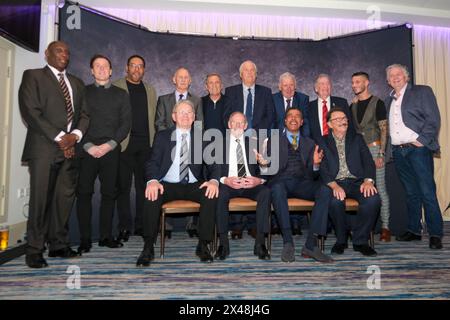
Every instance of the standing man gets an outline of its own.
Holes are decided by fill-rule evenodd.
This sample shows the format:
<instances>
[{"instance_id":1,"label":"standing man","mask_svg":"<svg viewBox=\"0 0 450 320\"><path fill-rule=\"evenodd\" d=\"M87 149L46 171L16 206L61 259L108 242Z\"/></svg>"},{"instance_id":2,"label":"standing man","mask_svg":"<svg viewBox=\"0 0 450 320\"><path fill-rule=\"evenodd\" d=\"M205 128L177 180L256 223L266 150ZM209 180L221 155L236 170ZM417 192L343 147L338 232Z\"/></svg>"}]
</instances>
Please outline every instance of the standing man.
<instances>
[{"instance_id":1,"label":"standing man","mask_svg":"<svg viewBox=\"0 0 450 320\"><path fill-rule=\"evenodd\" d=\"M68 229L68 222L75 195L77 172L74 165L75 144L81 140L89 125L89 119L85 97L85 88L82 81L66 72L66 68L69 62L70 55L68 46L63 41L50 42L45 52L45 56L48 64L43 69L26 70L23 75L22 82L19 89L19 105L21 114L27 125L27 134L21 161L28 162L30 175L30 189L29 216L27 224L27 235L26 264L32 268L42 268L48 265L43 256L46 241L49 241L49 257L71 258L78 254L70 248Z\"/></svg>"},{"instance_id":2,"label":"standing man","mask_svg":"<svg viewBox=\"0 0 450 320\"><path fill-rule=\"evenodd\" d=\"M202 158L198 159L199 151L202 156L205 145L202 140L202 135L199 129L194 130L195 110L194 104L188 100L180 100L172 109L172 118L176 126L157 133L150 159L146 162L145 169L147 184L145 195L147 199L144 209L144 237L145 245L136 263L137 266L149 266L154 257L154 246L158 233L161 208L163 204L172 200L190 200L200 203L198 226L199 241L196 252L201 262L212 262L213 258L209 247L214 237L215 212L219 188L220 169L216 164L206 165ZM209 181L204 174L208 172Z\"/></svg>"},{"instance_id":3,"label":"standing man","mask_svg":"<svg viewBox=\"0 0 450 320\"><path fill-rule=\"evenodd\" d=\"M391 234L389 228L390 207L389 202L389 197L386 190L385 177L385 155L388 132L386 109L383 101L369 92L369 75L364 72L357 72L352 75L352 89L355 95L350 108L356 132L362 135L372 155L376 169L376 187L381 199L381 228L380 241L391 242Z\"/></svg>"},{"instance_id":4,"label":"standing man","mask_svg":"<svg viewBox=\"0 0 450 320\"><path fill-rule=\"evenodd\" d=\"M203 110L201 100L200 98L190 93L189 89L191 82L191 77L189 72L186 68L182 67L176 70L172 79L173 83L175 86L175 91L169 94L163 95L158 98L156 110L155 124L157 132L166 129L173 127L175 125L172 119L172 113L174 105L181 100L189 100L193 103L195 110L195 117L196 121L203 121Z\"/></svg>"},{"instance_id":5,"label":"standing man","mask_svg":"<svg viewBox=\"0 0 450 320\"><path fill-rule=\"evenodd\" d=\"M353 230L353 249L366 256L376 256L377 252L367 244L376 221L381 203L374 184L375 172L375 165L369 150L362 136L348 131L348 119L343 108L335 107L327 114L330 133L324 140L324 160L320 168L322 181L333 191L333 197L329 205L330 216L335 228L337 241L330 252L334 254L343 254L347 244L347 230ZM345 208L345 200L348 196L358 201L358 209L354 224L350 227L347 222Z\"/></svg>"},{"instance_id":6,"label":"standing man","mask_svg":"<svg viewBox=\"0 0 450 320\"><path fill-rule=\"evenodd\" d=\"M318 245L318 236L326 236L328 217L328 207L332 194L330 189L319 181L319 170L323 154L310 138L304 137L300 134L303 118L301 111L291 106L285 113L285 132L279 136L278 144L279 148L279 169L276 175L268 176L268 185L271 189L272 203L279 222L283 240L283 247L281 257L282 262L293 262L295 258L295 247L290 224L288 202L288 197L293 197L316 201L311 216L310 228L305 245L302 250L302 255L324 263L333 262L332 258L322 253ZM257 154L258 161L264 168L265 164L261 155ZM268 141L268 153L270 153L273 142Z\"/></svg>"},{"instance_id":7,"label":"standing man","mask_svg":"<svg viewBox=\"0 0 450 320\"><path fill-rule=\"evenodd\" d=\"M399 241L421 240L421 226L422 206L424 209L429 236L429 248L434 249L442 249L443 221L436 193L436 187L434 179L434 172L433 153L439 152L438 134L440 126L440 115L435 96L431 88L427 86L409 84L409 73L404 65L394 64L387 67L386 72L388 83L393 89L390 95L385 101L389 118L389 128L392 146L392 151L396 169L406 192L408 213L408 230L403 234L395 238Z\"/></svg>"},{"instance_id":8,"label":"standing man","mask_svg":"<svg viewBox=\"0 0 450 320\"><path fill-rule=\"evenodd\" d=\"M308 115L309 96L297 91L296 90L296 79L294 75L288 72L284 72L279 79L279 92L274 94L273 97L276 114L276 127L281 131L285 130L285 114L287 109L294 107L300 110L303 116L303 124L300 129L302 137L310 137L310 133ZM296 214L290 215L293 236L294 234L302 235L301 228L301 224L303 216ZM278 227L276 219L272 219L272 227L273 233L277 233Z\"/></svg>"},{"instance_id":9,"label":"standing man","mask_svg":"<svg viewBox=\"0 0 450 320\"><path fill-rule=\"evenodd\" d=\"M113 84L129 93L131 108L131 130L127 137L122 141L121 146L119 169L119 180L118 182L119 192L117 200L117 205L119 216L119 233L118 240L128 241L131 231L131 222L132 218L130 200L130 194L133 175L135 183L136 211L134 223L134 234L142 236L143 228L142 221L143 207L145 199L144 163L150 152L155 132L156 94L155 89L150 85L143 81L146 64L144 58L138 55L132 55L127 59L126 73L126 77L118 80Z\"/></svg>"},{"instance_id":10,"label":"standing man","mask_svg":"<svg viewBox=\"0 0 450 320\"><path fill-rule=\"evenodd\" d=\"M341 97L331 96L332 85L330 76L326 74L320 74L316 79L314 86L314 89L318 97L316 100L310 102L308 109L310 131L310 135L316 143L321 144L322 142L322 137L329 134L329 128L327 122L327 113L334 107L339 107L343 109L348 119L351 119L351 116L347 100ZM353 124L351 120L349 126L348 130L354 132Z\"/></svg>"},{"instance_id":11,"label":"standing man","mask_svg":"<svg viewBox=\"0 0 450 320\"><path fill-rule=\"evenodd\" d=\"M288 72L284 72L279 79L279 92L274 94L273 93L273 98L276 114L276 128L283 130L285 127L285 111L292 106L302 111L304 121L301 127L301 135L304 137L310 137L310 132L308 116L308 112L309 96L302 93L296 90L296 79L294 75Z\"/></svg>"},{"instance_id":12,"label":"standing man","mask_svg":"<svg viewBox=\"0 0 450 320\"><path fill-rule=\"evenodd\" d=\"M120 152L120 143L126 138L131 126L131 110L129 97L125 90L112 85L110 81L112 70L110 59L103 55L97 54L90 60L91 73L96 81L86 87L86 98L91 116L90 126L82 142L83 150L80 162L80 174L77 192L77 211L80 233L80 245L78 249L79 253L89 252L91 248L91 233L92 199L96 177L99 176L101 196L99 226L100 230L99 246L105 246L111 248L117 248L124 245L112 236L112 226L115 202L117 195L117 182Z\"/></svg>"},{"instance_id":13,"label":"standing man","mask_svg":"<svg viewBox=\"0 0 450 320\"><path fill-rule=\"evenodd\" d=\"M257 74L257 68L255 63L250 60L246 60L239 66L239 72L242 83L226 88L224 93L227 97L227 103L225 113L225 119L228 119L233 112L238 111L244 114L247 120L247 129L255 129L259 138L259 130L268 130L274 127L275 117L275 109L272 97L272 93L270 88L256 84ZM244 225L242 221L243 216L239 214L233 214L231 218L232 220L232 234L233 238L241 238ZM247 216L248 223L247 227L249 234L256 237L255 219L253 213Z\"/></svg>"},{"instance_id":14,"label":"standing man","mask_svg":"<svg viewBox=\"0 0 450 320\"><path fill-rule=\"evenodd\" d=\"M202 103L204 119L204 130L213 129L217 129L221 131L224 137L226 129L224 117L226 102L226 97L221 92L223 88L221 78L219 74L215 73L212 73L207 75L205 82L205 87L208 92L208 95L202 97Z\"/></svg>"},{"instance_id":15,"label":"standing man","mask_svg":"<svg viewBox=\"0 0 450 320\"><path fill-rule=\"evenodd\" d=\"M250 138L243 135L247 127L247 122L244 114L240 112L232 113L228 122L229 134L227 137L223 154L225 160L221 166L221 173L219 195L219 199L217 209L217 225L220 238L220 245L215 256L224 261L230 252L228 237L229 199L235 197L240 197L249 198L257 202L256 213L256 239L253 253L263 260L271 258L265 245L265 231L268 230L268 221L271 207L270 189L263 185L265 181L260 178L259 166L256 163L250 164L251 147Z\"/></svg>"}]
</instances>

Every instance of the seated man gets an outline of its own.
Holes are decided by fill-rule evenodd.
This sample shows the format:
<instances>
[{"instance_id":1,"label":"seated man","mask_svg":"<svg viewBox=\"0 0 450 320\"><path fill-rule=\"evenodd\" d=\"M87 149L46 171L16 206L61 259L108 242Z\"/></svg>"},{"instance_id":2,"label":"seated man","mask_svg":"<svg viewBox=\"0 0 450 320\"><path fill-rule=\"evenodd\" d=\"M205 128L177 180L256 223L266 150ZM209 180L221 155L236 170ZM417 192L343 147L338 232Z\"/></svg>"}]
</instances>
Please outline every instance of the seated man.
<instances>
[{"instance_id":1,"label":"seated man","mask_svg":"<svg viewBox=\"0 0 450 320\"><path fill-rule=\"evenodd\" d=\"M230 198L235 197L240 197L249 198L257 201L256 216L256 238L254 250L254 254L260 259L270 259L270 256L264 243L265 239L264 231L268 231L268 219L270 211L270 191L267 187L263 185L265 181L259 177L259 168L256 163L252 164L249 162L250 138L243 135L247 127L247 121L245 115L240 112L233 112L229 118L228 127L230 130L225 144L227 149L224 150L224 160L221 166L221 173L218 206L217 209L217 224L220 237L220 245L215 256L224 261L230 252L228 237L227 237L229 214L228 208Z\"/></svg>"},{"instance_id":2,"label":"seated man","mask_svg":"<svg viewBox=\"0 0 450 320\"><path fill-rule=\"evenodd\" d=\"M149 266L154 257L154 246L158 233L161 208L164 203L174 200L190 200L200 203L200 208L198 228L199 232L199 242L196 252L202 262L212 262L213 258L208 246L213 239L216 205L219 188L219 168L216 164L207 166L203 162L197 163L194 151L203 152L204 146L201 133L194 132L193 124L195 116L194 104L188 100L181 100L173 107L172 118L176 126L157 133L150 158L146 163L145 170L147 185L145 192L146 201L144 209L144 248L137 261L137 266ZM206 182L203 175L209 170L209 176L213 178Z\"/></svg>"},{"instance_id":3,"label":"seated man","mask_svg":"<svg viewBox=\"0 0 450 320\"><path fill-rule=\"evenodd\" d=\"M326 235L329 202L332 197L331 190L319 181L319 168L323 154L310 138L301 136L300 129L303 123L303 115L299 109L291 107L286 110L285 119L285 133L279 135L279 158L279 169L276 175L269 176L268 184L271 189L272 201L281 229L284 243L281 258L282 262L294 262L295 256L294 243L290 224L288 202L288 197L293 197L316 201L312 213L309 232L306 243L302 250L302 256L310 257L320 262L332 262L331 257L323 254L318 246L317 236L322 236ZM257 154L258 162L263 166L267 166L267 161L263 159L261 155ZM268 144L268 154L271 154L271 140Z\"/></svg>"},{"instance_id":4,"label":"seated man","mask_svg":"<svg viewBox=\"0 0 450 320\"><path fill-rule=\"evenodd\" d=\"M327 116L327 122L332 134L328 135L324 141L324 159L320 168L322 180L333 190L333 198L330 203L330 215L336 231L337 241L330 252L337 254L343 254L346 247L347 237L347 230L353 230L353 249L367 256L376 256L376 251L368 245L369 235L375 224L381 204L380 198L374 185L375 171L375 165L370 152L362 136L348 131L348 119L343 109L336 107L331 109ZM354 226L346 226L345 200L348 196L358 201L359 206Z\"/></svg>"}]
</instances>

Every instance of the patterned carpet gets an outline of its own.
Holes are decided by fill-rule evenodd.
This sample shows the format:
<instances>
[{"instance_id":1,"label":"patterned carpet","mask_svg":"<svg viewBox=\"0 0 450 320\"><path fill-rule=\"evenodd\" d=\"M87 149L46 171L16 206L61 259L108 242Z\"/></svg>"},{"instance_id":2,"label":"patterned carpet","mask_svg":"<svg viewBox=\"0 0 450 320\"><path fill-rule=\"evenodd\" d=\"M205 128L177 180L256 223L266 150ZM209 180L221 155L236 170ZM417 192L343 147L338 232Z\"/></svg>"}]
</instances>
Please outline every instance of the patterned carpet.
<instances>
[{"instance_id":1,"label":"patterned carpet","mask_svg":"<svg viewBox=\"0 0 450 320\"><path fill-rule=\"evenodd\" d=\"M388 244L376 242L377 257L367 258L349 248L343 256L336 256L334 264L322 264L300 257L300 251L306 236L296 236L296 261L289 264L280 261L282 242L280 235L273 238L272 259L268 261L260 261L253 254L253 239L246 234L242 240L231 240L231 256L223 262L215 261L211 264L200 263L194 254L197 239L188 237L186 233L179 232L167 241L165 259L161 260L156 248L157 258L149 268L135 268L135 262L142 248L142 239L134 236L120 249L99 248L96 243L91 252L75 259L48 258L49 268L37 270L27 268L23 256L0 266L0 299L199 299L268 299L273 300L286 299L290 300L305 299L450 299L450 239L444 237L444 250L428 250L428 240L408 243L394 241ZM369 276L366 269L374 264L380 268L380 289L369 289L367 283ZM70 280L74 273L67 273L68 266L78 266L80 273L80 289L70 289L66 285L77 283ZM330 236L326 243L326 253L330 251L335 239ZM445 224L446 234L450 234L450 222Z\"/></svg>"}]
</instances>

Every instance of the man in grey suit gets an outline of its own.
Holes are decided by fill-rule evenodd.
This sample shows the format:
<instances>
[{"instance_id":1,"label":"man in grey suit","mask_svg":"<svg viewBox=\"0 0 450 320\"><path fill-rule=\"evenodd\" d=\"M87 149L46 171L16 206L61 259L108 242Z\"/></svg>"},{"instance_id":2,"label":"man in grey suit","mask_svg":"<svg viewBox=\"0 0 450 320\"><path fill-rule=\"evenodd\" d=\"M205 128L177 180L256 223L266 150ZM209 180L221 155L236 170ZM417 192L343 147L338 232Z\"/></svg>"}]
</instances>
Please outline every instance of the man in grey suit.
<instances>
[{"instance_id":1,"label":"man in grey suit","mask_svg":"<svg viewBox=\"0 0 450 320\"><path fill-rule=\"evenodd\" d=\"M396 237L396 241L406 241L421 240L421 219L423 206L429 235L429 248L434 249L442 249L443 221L436 193L436 187L434 179L434 172L433 153L439 152L438 136L440 125L440 114L434 93L429 86L409 84L409 74L405 65L393 64L386 68L387 81L393 89L389 96L385 101L389 122L389 129L392 147L392 154L397 172L406 192L408 215L408 227L405 233Z\"/></svg>"},{"instance_id":2,"label":"man in grey suit","mask_svg":"<svg viewBox=\"0 0 450 320\"><path fill-rule=\"evenodd\" d=\"M133 175L134 176L136 195L136 211L134 227L134 235L143 235L143 209L145 198L144 164L150 152L155 132L156 92L152 86L144 82L143 79L145 72L145 62L144 58L138 55L132 55L127 59L126 73L126 77L118 80L112 84L127 91L130 97L132 119L131 130L127 137L122 141L121 146L119 169L119 176L117 206L119 217L119 240L127 241L131 233L131 223L132 217L130 199L130 194Z\"/></svg>"},{"instance_id":3,"label":"man in grey suit","mask_svg":"<svg viewBox=\"0 0 450 320\"><path fill-rule=\"evenodd\" d=\"M175 125L172 119L172 114L173 106L180 100L189 100L194 104L196 121L203 121L203 115L202 102L200 98L192 94L188 91L191 83L191 77L189 72L186 68L182 67L176 70L172 80L175 86L175 91L169 94L163 95L158 98L156 110L155 124L157 132L174 126Z\"/></svg>"},{"instance_id":4,"label":"man in grey suit","mask_svg":"<svg viewBox=\"0 0 450 320\"><path fill-rule=\"evenodd\" d=\"M68 64L70 55L68 46L64 42L56 41L49 44L45 52L48 65L41 69L26 70L23 75L22 82L19 89L19 105L21 114L27 126L27 134L21 161L28 162L30 177L30 190L29 213L27 228L26 264L32 268L42 268L48 266L43 256L46 241L49 243L49 257L71 258L78 254L70 248L68 230L68 222L75 195L75 190L77 178L77 171L74 165L75 144L80 141L88 128L89 122L85 97L85 86L81 80L69 74L65 70Z\"/></svg>"}]
</instances>

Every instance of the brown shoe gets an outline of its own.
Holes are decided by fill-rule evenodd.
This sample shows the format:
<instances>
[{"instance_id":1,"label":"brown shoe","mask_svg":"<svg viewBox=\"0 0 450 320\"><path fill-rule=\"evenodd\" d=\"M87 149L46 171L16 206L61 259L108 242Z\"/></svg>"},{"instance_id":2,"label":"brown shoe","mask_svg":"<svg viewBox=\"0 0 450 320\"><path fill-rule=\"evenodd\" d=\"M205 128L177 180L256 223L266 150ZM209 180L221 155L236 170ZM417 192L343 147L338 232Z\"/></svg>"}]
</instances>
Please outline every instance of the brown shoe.
<instances>
[{"instance_id":1,"label":"brown shoe","mask_svg":"<svg viewBox=\"0 0 450 320\"><path fill-rule=\"evenodd\" d=\"M380 237L380 241L386 242L390 242L391 240L391 233L389 229L382 228L381 231Z\"/></svg>"}]
</instances>

